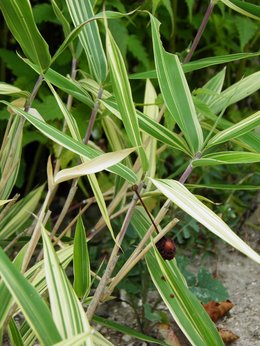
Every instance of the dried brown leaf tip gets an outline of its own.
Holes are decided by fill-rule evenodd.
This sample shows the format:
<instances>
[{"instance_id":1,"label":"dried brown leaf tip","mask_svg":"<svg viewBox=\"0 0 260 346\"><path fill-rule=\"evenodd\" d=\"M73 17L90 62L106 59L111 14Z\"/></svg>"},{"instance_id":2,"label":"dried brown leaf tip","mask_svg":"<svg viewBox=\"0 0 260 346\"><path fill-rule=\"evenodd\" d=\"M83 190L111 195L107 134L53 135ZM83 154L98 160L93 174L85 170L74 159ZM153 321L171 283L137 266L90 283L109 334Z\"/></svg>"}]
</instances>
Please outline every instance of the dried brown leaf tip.
<instances>
[{"instance_id":1,"label":"dried brown leaf tip","mask_svg":"<svg viewBox=\"0 0 260 346\"><path fill-rule=\"evenodd\" d=\"M226 329L218 328L219 333L224 343L228 344L233 342L237 340L239 337L239 336L235 334L231 331Z\"/></svg>"},{"instance_id":2,"label":"dried brown leaf tip","mask_svg":"<svg viewBox=\"0 0 260 346\"><path fill-rule=\"evenodd\" d=\"M180 342L177 336L172 328L169 324L165 324L161 323L159 324L157 324L157 326L159 334L163 337L164 341L170 346L181 346Z\"/></svg>"},{"instance_id":3,"label":"dried brown leaf tip","mask_svg":"<svg viewBox=\"0 0 260 346\"><path fill-rule=\"evenodd\" d=\"M176 247L174 242L171 238L163 237L156 243L156 246L159 252L164 260L170 260L174 258L176 253Z\"/></svg>"},{"instance_id":4,"label":"dried brown leaf tip","mask_svg":"<svg viewBox=\"0 0 260 346\"><path fill-rule=\"evenodd\" d=\"M204 307L207 312L213 321L215 322L226 314L234 305L231 301L227 300L220 303L213 301L210 302L206 304L203 304Z\"/></svg>"}]
</instances>

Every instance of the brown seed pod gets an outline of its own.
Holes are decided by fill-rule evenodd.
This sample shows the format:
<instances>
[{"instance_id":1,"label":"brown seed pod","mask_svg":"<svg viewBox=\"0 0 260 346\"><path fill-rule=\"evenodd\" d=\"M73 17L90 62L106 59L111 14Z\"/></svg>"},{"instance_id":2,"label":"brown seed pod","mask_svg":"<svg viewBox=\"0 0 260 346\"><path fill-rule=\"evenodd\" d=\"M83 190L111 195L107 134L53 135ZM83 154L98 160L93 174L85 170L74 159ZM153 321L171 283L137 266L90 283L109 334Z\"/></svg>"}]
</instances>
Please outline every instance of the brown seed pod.
<instances>
[{"instance_id":1,"label":"brown seed pod","mask_svg":"<svg viewBox=\"0 0 260 346\"><path fill-rule=\"evenodd\" d=\"M171 238L163 237L156 243L156 246L159 252L164 260L170 260L174 258L176 253L176 247L174 242Z\"/></svg>"}]
</instances>

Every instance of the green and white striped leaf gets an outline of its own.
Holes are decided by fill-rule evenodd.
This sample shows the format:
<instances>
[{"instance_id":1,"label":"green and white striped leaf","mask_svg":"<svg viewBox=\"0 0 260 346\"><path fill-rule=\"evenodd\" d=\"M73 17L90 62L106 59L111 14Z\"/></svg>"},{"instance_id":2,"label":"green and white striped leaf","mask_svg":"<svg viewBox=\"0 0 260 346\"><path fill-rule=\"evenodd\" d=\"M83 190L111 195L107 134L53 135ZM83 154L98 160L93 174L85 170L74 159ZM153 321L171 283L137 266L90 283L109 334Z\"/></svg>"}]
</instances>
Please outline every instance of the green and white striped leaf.
<instances>
[{"instance_id":1,"label":"green and white striped leaf","mask_svg":"<svg viewBox=\"0 0 260 346\"><path fill-rule=\"evenodd\" d=\"M234 0L221 0L224 4L237 12L245 16L258 20L260 20L260 6L253 4L246 2L248 1Z\"/></svg>"},{"instance_id":2,"label":"green and white striped leaf","mask_svg":"<svg viewBox=\"0 0 260 346\"><path fill-rule=\"evenodd\" d=\"M166 144L172 146L172 147L185 153L189 156L192 156L187 144L184 139L180 136L174 133L162 125L158 123L151 118L145 115L141 112L137 110L138 121L139 123L140 129L153 137ZM122 120L121 115L115 102L109 99L110 100L102 100L102 102L107 109L117 117Z\"/></svg>"},{"instance_id":3,"label":"green and white striped leaf","mask_svg":"<svg viewBox=\"0 0 260 346\"><path fill-rule=\"evenodd\" d=\"M32 213L34 212L37 207L43 191L44 189L44 184L28 194L22 199L14 204L9 210L7 214L4 216L0 222L0 240L6 240L11 236L23 230L24 226L28 221L28 219L32 217Z\"/></svg>"},{"instance_id":4,"label":"green and white striped leaf","mask_svg":"<svg viewBox=\"0 0 260 346\"><path fill-rule=\"evenodd\" d=\"M58 184L65 181L76 178L86 175L96 173L105 170L110 167L118 163L128 156L136 149L131 148L130 149L126 149L101 155L89 161L84 162L84 163L71 168L65 169L60 171L55 175L54 179L54 183Z\"/></svg>"},{"instance_id":5,"label":"green and white striped leaf","mask_svg":"<svg viewBox=\"0 0 260 346\"><path fill-rule=\"evenodd\" d=\"M89 338L89 333L87 332L83 333L81 333L75 336L69 338L58 343L52 346L76 346L80 345ZM93 343L96 346L113 346L113 344L102 336L102 335L93 329L91 330Z\"/></svg>"},{"instance_id":6,"label":"green and white striped leaf","mask_svg":"<svg viewBox=\"0 0 260 346\"><path fill-rule=\"evenodd\" d=\"M80 333L85 332L90 333L87 341L88 346L92 344L91 328L86 317L84 310L79 301L64 271L61 267L55 251L47 234L47 233L42 225L42 235L44 251L44 262L46 278L48 289L51 308L53 319L63 339L74 336Z\"/></svg>"},{"instance_id":7,"label":"green and white striped leaf","mask_svg":"<svg viewBox=\"0 0 260 346\"><path fill-rule=\"evenodd\" d=\"M245 134L256 128L256 127L260 125L260 110L252 115L232 126L231 126L225 130L218 132L215 136L210 139L207 145L207 147L209 147L222 143L240 136Z\"/></svg>"},{"instance_id":8,"label":"green and white striped leaf","mask_svg":"<svg viewBox=\"0 0 260 346\"><path fill-rule=\"evenodd\" d=\"M177 56L166 52L163 47L160 38L159 30L160 22L150 14L151 19L152 33L153 46L156 69L158 80L164 101L171 115L182 131L192 153L195 154L201 149L203 142L203 134L196 112L188 85L181 65Z\"/></svg>"},{"instance_id":9,"label":"green and white striped leaf","mask_svg":"<svg viewBox=\"0 0 260 346\"><path fill-rule=\"evenodd\" d=\"M91 286L91 281L90 262L87 243L86 235L82 217L80 216L77 222L75 235L74 239L73 262L74 283L73 286L76 293L79 298L87 297L89 293Z\"/></svg>"},{"instance_id":10,"label":"green and white striped leaf","mask_svg":"<svg viewBox=\"0 0 260 346\"><path fill-rule=\"evenodd\" d=\"M176 260L167 261L163 261L154 247L145 257L146 261L153 282L174 319L181 329L191 344L195 346L220 345L224 345L219 335L215 326L202 306L193 293L189 290L185 281L177 266ZM137 209L134 214L131 223L141 238L145 235L150 226L150 222L146 218L141 210Z\"/></svg>"},{"instance_id":11,"label":"green and white striped leaf","mask_svg":"<svg viewBox=\"0 0 260 346\"><path fill-rule=\"evenodd\" d=\"M29 92L21 90L20 88L14 86L7 83L1 82L0 83L0 94L3 95L13 95L24 96L28 97L29 96Z\"/></svg>"},{"instance_id":12,"label":"green and white striped leaf","mask_svg":"<svg viewBox=\"0 0 260 346\"><path fill-rule=\"evenodd\" d=\"M20 333L19 329L18 329L14 319L12 318L9 323L8 326L8 334L10 341L10 345L20 346L24 346L25 345L23 342L22 337Z\"/></svg>"},{"instance_id":13,"label":"green and white striped leaf","mask_svg":"<svg viewBox=\"0 0 260 346\"><path fill-rule=\"evenodd\" d=\"M126 132L131 143L133 147L136 147L139 154L143 169L145 171L147 170L148 164L144 149L143 148L140 134L140 130L136 113L135 107L133 102L131 89L123 59L123 58L117 45L108 28L107 27L106 39L106 43L108 60L110 69L110 73L114 94Z\"/></svg>"},{"instance_id":14,"label":"green and white striped leaf","mask_svg":"<svg viewBox=\"0 0 260 346\"><path fill-rule=\"evenodd\" d=\"M61 145L71 151L81 156L83 156L90 160L102 154L103 153L94 149L89 146L79 142L50 125L40 120L25 112L21 109L5 101L0 101L6 104L11 108L18 114L24 117L34 126L41 132L56 143ZM115 166L110 168L109 171L110 171L121 176L126 180L133 184L137 182L137 178L134 172L127 167L120 163Z\"/></svg>"},{"instance_id":15,"label":"green and white striped leaf","mask_svg":"<svg viewBox=\"0 0 260 346\"><path fill-rule=\"evenodd\" d=\"M214 165L229 164L243 164L260 162L260 154L258 153L246 152L230 151L232 152L219 152L211 154L203 155L200 159L192 161L192 166L195 167L208 165L210 166Z\"/></svg>"},{"instance_id":16,"label":"green and white striped leaf","mask_svg":"<svg viewBox=\"0 0 260 346\"><path fill-rule=\"evenodd\" d=\"M188 63L186 63L182 65L183 71L184 73L188 73L194 71L208 67L231 62L247 58L251 58L254 57L259 56L260 52L255 52L257 53L240 53L218 56L210 57L192 61ZM128 79L153 79L157 78L156 70L153 70L149 71L131 74Z\"/></svg>"},{"instance_id":17,"label":"green and white striped leaf","mask_svg":"<svg viewBox=\"0 0 260 346\"><path fill-rule=\"evenodd\" d=\"M1 264L0 269L0 274L2 279L18 305L40 342L44 346L49 346L61 341L61 337L53 320L47 305L34 288L24 277L9 259L0 247L0 260Z\"/></svg>"},{"instance_id":18,"label":"green and white striped leaf","mask_svg":"<svg viewBox=\"0 0 260 346\"><path fill-rule=\"evenodd\" d=\"M0 207L10 202L11 201L13 201L13 199L9 199L7 200L0 200Z\"/></svg>"},{"instance_id":19,"label":"green and white striped leaf","mask_svg":"<svg viewBox=\"0 0 260 346\"><path fill-rule=\"evenodd\" d=\"M188 188L194 189L198 188L201 189L201 188L218 190L239 190L237 191L250 190L255 191L260 189L260 185L252 185L240 184L236 185L228 184L208 183L210 184L186 184L184 185Z\"/></svg>"},{"instance_id":20,"label":"green and white striped leaf","mask_svg":"<svg viewBox=\"0 0 260 346\"><path fill-rule=\"evenodd\" d=\"M244 254L250 258L260 264L260 256L250 247L241 239L226 225L224 221L211 210L195 197L187 188L177 181L172 180L162 179L158 180L152 179L154 185L168 198L174 203L213 233Z\"/></svg>"},{"instance_id":21,"label":"green and white striped leaf","mask_svg":"<svg viewBox=\"0 0 260 346\"><path fill-rule=\"evenodd\" d=\"M211 111L215 114L219 113L225 108L247 97L258 90L260 87L260 70L242 79L238 82L226 89L214 98L208 105Z\"/></svg>"},{"instance_id":22,"label":"green and white striped leaf","mask_svg":"<svg viewBox=\"0 0 260 346\"><path fill-rule=\"evenodd\" d=\"M41 67L41 73L48 68L50 63L50 55L48 46L46 42L43 38L38 29L35 23L30 2L29 0L0 0L0 7L3 14L5 20L12 34L17 41L21 47L24 53L32 62Z\"/></svg>"},{"instance_id":23,"label":"green and white striped leaf","mask_svg":"<svg viewBox=\"0 0 260 346\"><path fill-rule=\"evenodd\" d=\"M97 82L101 85L105 80L107 75L107 63L105 53L102 44L97 23L93 21L83 27L79 35L80 41L85 52L88 62L91 74ZM94 16L91 0L66 0L67 6L69 10L74 26L77 26Z\"/></svg>"}]
</instances>

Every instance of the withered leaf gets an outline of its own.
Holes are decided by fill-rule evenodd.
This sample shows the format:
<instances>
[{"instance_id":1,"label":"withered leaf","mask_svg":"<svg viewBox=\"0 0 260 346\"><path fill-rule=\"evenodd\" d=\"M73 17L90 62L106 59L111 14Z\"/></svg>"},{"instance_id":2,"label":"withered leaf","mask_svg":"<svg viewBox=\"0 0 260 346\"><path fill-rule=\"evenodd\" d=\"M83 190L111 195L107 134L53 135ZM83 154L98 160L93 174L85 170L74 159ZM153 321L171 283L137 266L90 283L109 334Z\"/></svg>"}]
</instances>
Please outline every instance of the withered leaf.
<instances>
[{"instance_id":1,"label":"withered leaf","mask_svg":"<svg viewBox=\"0 0 260 346\"><path fill-rule=\"evenodd\" d=\"M204 307L207 312L213 321L215 322L226 314L234 305L231 301L227 300L219 303L218 302L212 301L206 304L203 304Z\"/></svg>"},{"instance_id":2,"label":"withered leaf","mask_svg":"<svg viewBox=\"0 0 260 346\"><path fill-rule=\"evenodd\" d=\"M222 329L218 328L219 333L224 343L231 343L235 341L239 338L239 336L235 334L231 331L226 329Z\"/></svg>"}]
</instances>

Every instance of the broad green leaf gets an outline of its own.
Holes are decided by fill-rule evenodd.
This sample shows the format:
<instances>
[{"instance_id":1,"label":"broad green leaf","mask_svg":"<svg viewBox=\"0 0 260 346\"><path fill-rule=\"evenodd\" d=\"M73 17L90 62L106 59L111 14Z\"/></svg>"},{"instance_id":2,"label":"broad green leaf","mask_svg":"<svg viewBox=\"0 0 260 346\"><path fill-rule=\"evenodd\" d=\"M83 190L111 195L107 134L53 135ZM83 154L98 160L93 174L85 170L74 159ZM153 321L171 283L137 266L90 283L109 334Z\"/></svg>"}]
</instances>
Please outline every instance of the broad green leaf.
<instances>
[{"instance_id":1,"label":"broad green leaf","mask_svg":"<svg viewBox=\"0 0 260 346\"><path fill-rule=\"evenodd\" d=\"M253 163L260 162L260 154L258 153L246 152L230 151L232 152L219 152L211 154L204 155L200 158L202 159L194 160L191 166L195 167L209 165L234 164L240 164Z\"/></svg>"},{"instance_id":2,"label":"broad green leaf","mask_svg":"<svg viewBox=\"0 0 260 346\"><path fill-rule=\"evenodd\" d=\"M26 319L37 336L37 337L43 346L49 346L61 341L61 337L53 320L47 305L37 292L28 282L15 266L12 263L0 247L0 272L2 279L10 292L21 309Z\"/></svg>"},{"instance_id":3,"label":"broad green leaf","mask_svg":"<svg viewBox=\"0 0 260 346\"><path fill-rule=\"evenodd\" d=\"M219 335L215 326L212 322L199 301L198 301L194 295L188 288L185 280L179 270L175 259L168 261L163 260L156 249L156 247L148 252L145 258L153 282L172 316L192 345L199 346L216 345L224 345ZM150 226L150 223L141 211L137 209L134 214L131 222L137 232L141 238L144 236Z\"/></svg>"},{"instance_id":4,"label":"broad green leaf","mask_svg":"<svg viewBox=\"0 0 260 346\"><path fill-rule=\"evenodd\" d=\"M134 147L129 149L126 149L101 155L89 161L84 162L84 163L71 168L65 169L60 171L55 175L54 179L54 183L57 184L72 179L86 175L96 173L104 170L120 162L134 151Z\"/></svg>"},{"instance_id":5,"label":"broad green leaf","mask_svg":"<svg viewBox=\"0 0 260 346\"><path fill-rule=\"evenodd\" d=\"M0 94L3 95L11 95L26 96L28 97L29 96L29 92L21 90L21 89L12 85L2 82L0 82Z\"/></svg>"},{"instance_id":6,"label":"broad green leaf","mask_svg":"<svg viewBox=\"0 0 260 346\"><path fill-rule=\"evenodd\" d=\"M46 42L41 35L36 25L33 17L31 5L28 0L0 0L0 7L3 14L5 20L11 32L14 37L18 42L22 49L24 53L32 62L41 67L41 72L47 69L50 63L50 55L48 46Z\"/></svg>"},{"instance_id":7,"label":"broad green leaf","mask_svg":"<svg viewBox=\"0 0 260 346\"><path fill-rule=\"evenodd\" d=\"M107 53L110 70L110 74L112 82L112 85L115 97L126 132L130 141L133 146L137 148L144 171L147 171L148 164L146 156L142 145L139 126L135 108L132 97L131 87L127 75L127 73L122 56L117 45L112 36L109 30L107 29L106 37L106 41Z\"/></svg>"},{"instance_id":8,"label":"broad green leaf","mask_svg":"<svg viewBox=\"0 0 260 346\"><path fill-rule=\"evenodd\" d=\"M139 332L129 327L114 321L95 315L92 320L96 323L106 327L106 328L118 331L124 334L130 335L131 337L144 341L148 343L157 344L166 346L166 344L162 341L156 339Z\"/></svg>"},{"instance_id":9,"label":"broad green leaf","mask_svg":"<svg viewBox=\"0 0 260 346\"><path fill-rule=\"evenodd\" d=\"M235 248L243 253L250 258L260 264L260 256L240 238L226 225L224 221L205 205L194 196L187 188L177 181L172 180L162 179L158 180L152 179L154 185L168 198L188 214L203 225L209 230Z\"/></svg>"},{"instance_id":10,"label":"broad green leaf","mask_svg":"<svg viewBox=\"0 0 260 346\"><path fill-rule=\"evenodd\" d=\"M235 0L221 0L223 3L232 9L243 15L247 16L251 18L259 20L260 18L260 6L246 2L247 1Z\"/></svg>"},{"instance_id":11,"label":"broad green leaf","mask_svg":"<svg viewBox=\"0 0 260 346\"><path fill-rule=\"evenodd\" d=\"M28 113L24 112L23 110L19 108L14 106L7 102L1 101L11 107L14 111L24 117L33 125L46 136L52 140L56 143L61 145L71 151L81 156L83 156L90 160L102 154L103 153L94 149L89 146L79 142L50 125L36 118ZM137 178L133 171L120 163L115 166L110 168L109 171L110 171L121 176L132 184L136 183Z\"/></svg>"},{"instance_id":12,"label":"broad green leaf","mask_svg":"<svg viewBox=\"0 0 260 346\"><path fill-rule=\"evenodd\" d=\"M185 153L189 156L192 156L187 144L184 139L166 128L149 117L144 115L141 111L137 111L138 120L141 131L142 130L153 137L166 144L172 146L172 147ZM116 104L114 101L109 100L105 99L107 100L102 100L102 102L108 110L115 115L120 119L122 119L120 113Z\"/></svg>"},{"instance_id":13,"label":"broad green leaf","mask_svg":"<svg viewBox=\"0 0 260 346\"><path fill-rule=\"evenodd\" d=\"M79 298L86 296L88 296L90 289L91 285L90 262L87 243L86 235L82 217L79 217L77 222L75 235L74 239L73 262L74 283L73 286L76 293Z\"/></svg>"},{"instance_id":14,"label":"broad green leaf","mask_svg":"<svg viewBox=\"0 0 260 346\"><path fill-rule=\"evenodd\" d=\"M49 238L43 226L42 227L42 233L44 252L44 264L51 308L53 319L63 339L74 336L80 333L85 332L89 333L89 336L87 342L91 342L92 338L91 333L91 328L88 322L83 308L78 300L74 291L64 271L61 267L58 258Z\"/></svg>"},{"instance_id":15,"label":"broad green leaf","mask_svg":"<svg viewBox=\"0 0 260 346\"><path fill-rule=\"evenodd\" d=\"M183 71L185 73L186 73L201 69L211 66L213 66L226 63L243 59L248 58L252 58L260 55L259 51L255 53L239 53L227 55L218 56L200 59L182 65ZM128 79L152 79L157 78L156 70L151 70L153 71L149 71L131 74Z\"/></svg>"},{"instance_id":16,"label":"broad green leaf","mask_svg":"<svg viewBox=\"0 0 260 346\"><path fill-rule=\"evenodd\" d=\"M82 28L79 38L86 55L88 62L91 74L97 81L101 85L105 81L107 74L107 63L105 53L103 49L98 27L96 21L93 21ZM69 10L74 26L78 26L85 21L94 16L91 0L66 0L67 6Z\"/></svg>"},{"instance_id":17,"label":"broad green leaf","mask_svg":"<svg viewBox=\"0 0 260 346\"><path fill-rule=\"evenodd\" d=\"M181 65L177 56L166 52L163 47L160 38L159 30L160 22L152 16L151 17L153 47L156 69L158 80L164 101L171 115L182 131L189 145L189 147L193 154L197 153L201 149L203 141L203 136L201 127L199 123L189 88L183 71Z\"/></svg>"},{"instance_id":18,"label":"broad green leaf","mask_svg":"<svg viewBox=\"0 0 260 346\"><path fill-rule=\"evenodd\" d=\"M215 136L210 139L207 145L207 147L209 147L222 143L240 136L245 134L260 125L260 110L252 115L232 126L231 126L225 130L218 132Z\"/></svg>"},{"instance_id":19,"label":"broad green leaf","mask_svg":"<svg viewBox=\"0 0 260 346\"><path fill-rule=\"evenodd\" d=\"M15 203L10 209L8 213L0 222L0 240L8 239L12 235L22 229L37 207L43 191L45 185L43 185L32 191L26 196L21 200Z\"/></svg>"}]
</instances>

